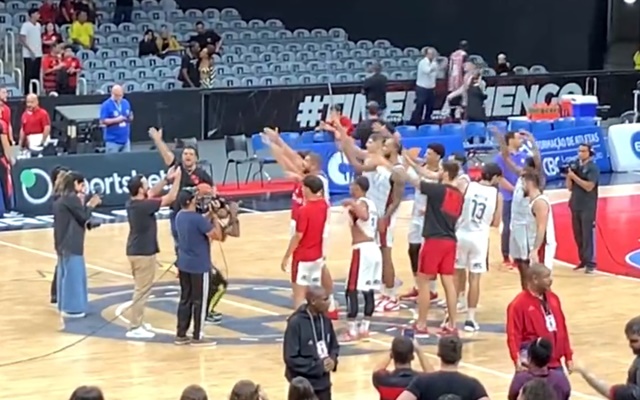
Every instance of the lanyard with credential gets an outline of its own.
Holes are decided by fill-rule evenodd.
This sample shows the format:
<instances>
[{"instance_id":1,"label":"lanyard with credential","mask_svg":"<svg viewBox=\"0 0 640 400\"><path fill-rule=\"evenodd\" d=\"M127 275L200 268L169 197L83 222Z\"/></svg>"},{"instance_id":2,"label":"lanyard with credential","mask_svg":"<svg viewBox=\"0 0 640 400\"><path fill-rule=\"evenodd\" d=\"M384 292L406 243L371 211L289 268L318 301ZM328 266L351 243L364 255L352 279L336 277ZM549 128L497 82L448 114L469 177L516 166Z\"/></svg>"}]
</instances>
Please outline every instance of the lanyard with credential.
<instances>
[{"instance_id":1,"label":"lanyard with credential","mask_svg":"<svg viewBox=\"0 0 640 400\"><path fill-rule=\"evenodd\" d=\"M122 116L122 103L112 99L113 104L120 116Z\"/></svg>"},{"instance_id":2,"label":"lanyard with credential","mask_svg":"<svg viewBox=\"0 0 640 400\"><path fill-rule=\"evenodd\" d=\"M309 314L311 321L312 328L314 340L314 344L317 346L319 342L317 333L315 327L314 318L312 314L307 310L308 315ZM322 340L324 340L324 323L322 317L320 319L320 324L321 330Z\"/></svg>"}]
</instances>

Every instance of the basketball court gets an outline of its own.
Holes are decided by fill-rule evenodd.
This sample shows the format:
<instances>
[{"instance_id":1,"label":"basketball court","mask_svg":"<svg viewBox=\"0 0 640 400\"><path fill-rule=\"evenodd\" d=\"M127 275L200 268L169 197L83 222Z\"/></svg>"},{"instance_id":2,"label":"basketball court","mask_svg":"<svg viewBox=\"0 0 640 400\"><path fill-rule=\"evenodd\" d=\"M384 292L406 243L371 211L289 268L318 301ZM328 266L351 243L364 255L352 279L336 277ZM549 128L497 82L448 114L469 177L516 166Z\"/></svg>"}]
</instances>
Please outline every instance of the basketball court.
<instances>
[{"instance_id":1,"label":"basketball court","mask_svg":"<svg viewBox=\"0 0 640 400\"><path fill-rule=\"evenodd\" d=\"M262 385L271 399L283 399L287 386L283 373L281 341L290 302L287 277L278 267L289 238L289 211L248 212L241 216L241 238L214 245L214 262L230 277L230 290L218 308L224 315L223 325L206 327L205 332L219 343L214 347L173 346L178 289L175 277L170 271L160 277L147 307L147 321L157 329L157 337L145 343L125 340L126 316L117 317L131 299L132 281L124 251L127 232L126 224L108 224L88 233L85 248L90 290L90 316L81 320L68 320L64 328L55 309L49 305L49 286L55 262L51 229L24 229L0 232L0 256L4 261L0 273L0 337L4 340L0 352L0 383L3 398L66 398L78 384L100 385L108 399L151 398L161 400L177 399L184 386L194 383L204 385L211 398L226 398L237 379L251 379ZM589 276L566 267L575 260L565 190L550 191L560 248L553 289L561 295L576 358L610 383L623 382L632 356L622 331L626 320L638 314L637 297L639 282L612 274L640 277L640 244L635 233L640 217L637 205L640 184L601 187L597 254L599 267L608 273ZM497 231L492 236L491 271L484 277L478 318L482 331L476 334L460 333L466 342L461 370L480 379L494 399L505 398L513 370L507 351L504 331L506 306L519 290L517 272L501 267ZM333 374L334 399L376 399L370 376L373 366L386 356L392 337L400 333L396 327L412 319L412 311L406 308L395 315L376 318L371 327L376 333L370 342L342 347L337 373ZM350 258L348 223L339 210L332 214L328 264L337 282L337 291L341 293ZM393 255L401 281L411 283L406 240L411 201L401 207ZM161 259L165 266L174 259L168 221L159 222ZM578 377L572 377L574 399L600 398ZM419 342L435 364L435 337ZM442 319L442 310L431 310L430 321L435 327Z\"/></svg>"}]
</instances>

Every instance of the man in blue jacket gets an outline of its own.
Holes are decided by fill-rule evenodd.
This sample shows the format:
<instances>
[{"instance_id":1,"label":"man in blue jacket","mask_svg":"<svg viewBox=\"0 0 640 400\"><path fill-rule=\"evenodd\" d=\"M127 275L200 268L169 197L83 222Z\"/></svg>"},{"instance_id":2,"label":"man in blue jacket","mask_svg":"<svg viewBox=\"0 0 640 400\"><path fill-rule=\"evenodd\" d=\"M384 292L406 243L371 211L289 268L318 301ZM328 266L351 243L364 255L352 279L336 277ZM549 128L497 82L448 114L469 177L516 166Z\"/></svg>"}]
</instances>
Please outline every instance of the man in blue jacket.
<instances>
[{"instance_id":1,"label":"man in blue jacket","mask_svg":"<svg viewBox=\"0 0 640 400\"><path fill-rule=\"evenodd\" d=\"M103 127L105 147L105 153L118 153L131 151L130 142L130 125L133 119L133 114L130 103L124 97L123 88L118 85L114 85L111 91L111 97L102 103L100 111L100 123Z\"/></svg>"},{"instance_id":2,"label":"man in blue jacket","mask_svg":"<svg viewBox=\"0 0 640 400\"><path fill-rule=\"evenodd\" d=\"M322 287L310 287L306 296L306 303L301 306L289 317L285 331L283 345L283 355L285 366L285 377L289 382L296 377L304 377L311 383L318 400L331 400L331 384L330 373L336 371L339 348L337 338L330 319L325 315L329 306L329 298Z\"/></svg>"}]
</instances>

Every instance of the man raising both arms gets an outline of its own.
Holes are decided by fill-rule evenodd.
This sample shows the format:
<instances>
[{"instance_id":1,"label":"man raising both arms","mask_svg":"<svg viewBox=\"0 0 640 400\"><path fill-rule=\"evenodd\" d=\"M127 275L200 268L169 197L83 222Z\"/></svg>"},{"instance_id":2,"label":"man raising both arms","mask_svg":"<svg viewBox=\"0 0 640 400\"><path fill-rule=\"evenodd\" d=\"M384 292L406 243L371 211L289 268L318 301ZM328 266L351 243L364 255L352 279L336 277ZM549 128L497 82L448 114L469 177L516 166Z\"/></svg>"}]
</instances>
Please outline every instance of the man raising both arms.
<instances>
[{"instance_id":1,"label":"man raising both arms","mask_svg":"<svg viewBox=\"0 0 640 400\"><path fill-rule=\"evenodd\" d=\"M361 173L369 179L370 187L366 197L374 202L378 213L378 224L377 241L381 249L383 260L383 282L384 286L381 297L376 305L376 312L391 312L401 310L395 290L395 271L392 258L393 232L396 221L396 214L404 193L404 180L398 171L405 170L399 159L401 146L395 137L389 136L385 139L377 134L372 134L366 144L367 151L363 152L355 146L355 142L350 138L343 136L341 144L349 161L357 172ZM371 158L377 158L382 154L392 168L379 167L374 163L370 162Z\"/></svg>"},{"instance_id":2,"label":"man raising both arms","mask_svg":"<svg viewBox=\"0 0 640 400\"><path fill-rule=\"evenodd\" d=\"M318 286L321 281L322 271L324 267L323 250L323 236L329 207L323 195L323 183L319 177L309 174L302 179L304 204L298 209L296 219L296 232L291 239L281 263L282 270L286 272L291 258L290 269L294 304L297 309L304 301L308 286Z\"/></svg>"},{"instance_id":3,"label":"man raising both arms","mask_svg":"<svg viewBox=\"0 0 640 400\"><path fill-rule=\"evenodd\" d=\"M379 248L375 240L377 228L377 213L374 202L364 196L369 189L369 182L366 177L360 176L355 179L350 188L352 198L345 201L343 205L348 212L351 224L352 246L353 250L345 294L347 307L348 330L339 339L339 343L349 343L361 339L369 339L369 328L371 317L374 311L374 290L379 289L382 276L382 256ZM359 327L356 319L358 314L358 292L362 292L364 299L364 318Z\"/></svg>"},{"instance_id":4,"label":"man raising both arms","mask_svg":"<svg viewBox=\"0 0 640 400\"><path fill-rule=\"evenodd\" d=\"M503 202L501 194L498 192L497 185L502 175L500 167L494 163L489 163L483 166L480 181L468 183L464 198L464 203L461 216L458 222L456 234L458 242L456 260L456 274L468 274L468 304L467 317L464 326L465 331L474 332L480 330L475 318L475 312L478 304L480 292L480 276L487 271L490 231L491 227L499 227L501 220ZM464 288L458 287L458 291L464 291Z\"/></svg>"},{"instance_id":5,"label":"man raising both arms","mask_svg":"<svg viewBox=\"0 0 640 400\"><path fill-rule=\"evenodd\" d=\"M556 246L555 231L551 204L547 196L542 193L540 186L540 176L532 171L527 171L523 176L525 196L530 199L531 209L535 222L535 241L530 246L529 261L534 264L538 263L542 264L551 270L553 266L553 261L555 256Z\"/></svg>"}]
</instances>

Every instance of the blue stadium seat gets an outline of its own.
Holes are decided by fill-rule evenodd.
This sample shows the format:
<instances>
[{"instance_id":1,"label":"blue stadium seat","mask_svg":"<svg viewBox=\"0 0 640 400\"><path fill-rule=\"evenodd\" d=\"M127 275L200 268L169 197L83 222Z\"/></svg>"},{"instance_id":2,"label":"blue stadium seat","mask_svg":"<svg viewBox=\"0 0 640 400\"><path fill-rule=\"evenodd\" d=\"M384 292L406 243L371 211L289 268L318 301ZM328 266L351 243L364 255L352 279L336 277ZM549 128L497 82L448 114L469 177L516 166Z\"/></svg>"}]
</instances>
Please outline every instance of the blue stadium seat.
<instances>
[{"instance_id":1,"label":"blue stadium seat","mask_svg":"<svg viewBox=\"0 0 640 400\"><path fill-rule=\"evenodd\" d=\"M248 29L249 28L254 29L258 29L266 27L265 26L265 22L261 20L257 19L254 19L247 22Z\"/></svg>"},{"instance_id":2,"label":"blue stadium seat","mask_svg":"<svg viewBox=\"0 0 640 400\"><path fill-rule=\"evenodd\" d=\"M7 86L11 86L15 84L16 83L14 78L12 76L5 74L0 76L0 83L3 85Z\"/></svg>"},{"instance_id":3,"label":"blue stadium seat","mask_svg":"<svg viewBox=\"0 0 640 400\"><path fill-rule=\"evenodd\" d=\"M426 124L418 127L417 131L417 135L420 136L436 136L441 134L441 129L439 125L431 124Z\"/></svg>"},{"instance_id":4,"label":"blue stadium seat","mask_svg":"<svg viewBox=\"0 0 640 400\"><path fill-rule=\"evenodd\" d=\"M101 81L105 81L114 79L112 74L109 70L103 69L105 70L98 70L94 71L92 76L94 80Z\"/></svg>"},{"instance_id":5,"label":"blue stadium seat","mask_svg":"<svg viewBox=\"0 0 640 400\"><path fill-rule=\"evenodd\" d=\"M532 121L531 124L531 133L535 134L537 133L541 133L551 131L553 126L551 121L543 120L539 121Z\"/></svg>"},{"instance_id":6,"label":"blue stadium seat","mask_svg":"<svg viewBox=\"0 0 640 400\"><path fill-rule=\"evenodd\" d=\"M408 79L408 74L404 71L392 71L390 75L392 80L404 80Z\"/></svg>"},{"instance_id":7,"label":"blue stadium seat","mask_svg":"<svg viewBox=\"0 0 640 400\"><path fill-rule=\"evenodd\" d=\"M184 14L183 10L179 9L174 9L176 10L168 10L167 13L168 20L175 21L184 18Z\"/></svg>"},{"instance_id":8,"label":"blue stadium seat","mask_svg":"<svg viewBox=\"0 0 640 400\"><path fill-rule=\"evenodd\" d=\"M386 55L386 51L384 49L380 48L373 48L368 51L368 57L373 57L371 58L379 59L385 56Z\"/></svg>"},{"instance_id":9,"label":"blue stadium seat","mask_svg":"<svg viewBox=\"0 0 640 400\"><path fill-rule=\"evenodd\" d=\"M5 13L0 13L0 25L10 25L13 23L11 14Z\"/></svg>"},{"instance_id":10,"label":"blue stadium seat","mask_svg":"<svg viewBox=\"0 0 640 400\"><path fill-rule=\"evenodd\" d=\"M284 85L294 85L298 84L298 80L297 76L293 75L284 75L280 77L280 83Z\"/></svg>"},{"instance_id":11,"label":"blue stadium seat","mask_svg":"<svg viewBox=\"0 0 640 400\"><path fill-rule=\"evenodd\" d=\"M113 76L115 80L120 81L128 80L133 79L133 75L131 71L127 69L118 69L114 71L113 72Z\"/></svg>"},{"instance_id":12,"label":"blue stadium seat","mask_svg":"<svg viewBox=\"0 0 640 400\"><path fill-rule=\"evenodd\" d=\"M338 50L339 50L339 44L337 43L332 42L328 41L325 41L320 43L320 47L324 50L330 51L332 52Z\"/></svg>"},{"instance_id":13,"label":"blue stadium seat","mask_svg":"<svg viewBox=\"0 0 640 400\"><path fill-rule=\"evenodd\" d=\"M255 41L259 38L258 37L256 33L252 31L247 30L245 31L241 31L238 36L238 39L242 42L251 42ZM239 21L234 21L237 22L241 22Z\"/></svg>"},{"instance_id":14,"label":"blue stadium seat","mask_svg":"<svg viewBox=\"0 0 640 400\"><path fill-rule=\"evenodd\" d=\"M265 76L260 78L260 85L263 86L271 86L278 85L279 81L275 76Z\"/></svg>"},{"instance_id":15,"label":"blue stadium seat","mask_svg":"<svg viewBox=\"0 0 640 400\"><path fill-rule=\"evenodd\" d=\"M397 66L397 61L391 58L384 58L380 60L380 63L383 69L383 70L387 70L398 67Z\"/></svg>"},{"instance_id":16,"label":"blue stadium seat","mask_svg":"<svg viewBox=\"0 0 640 400\"><path fill-rule=\"evenodd\" d=\"M107 37L107 45L124 45L126 42L125 36L120 34L112 34Z\"/></svg>"},{"instance_id":17,"label":"blue stadium seat","mask_svg":"<svg viewBox=\"0 0 640 400\"><path fill-rule=\"evenodd\" d=\"M135 24L124 22L126 23L121 23L118 28L118 29L120 32L131 33L139 33Z\"/></svg>"},{"instance_id":18,"label":"blue stadium seat","mask_svg":"<svg viewBox=\"0 0 640 400\"><path fill-rule=\"evenodd\" d=\"M105 36L97 34L94 37L94 43L98 45L107 45L107 41Z\"/></svg>"},{"instance_id":19,"label":"blue stadium seat","mask_svg":"<svg viewBox=\"0 0 640 400\"><path fill-rule=\"evenodd\" d=\"M158 67L160 68L156 68L152 71L155 77L160 78L165 78L173 76L171 69L167 67Z\"/></svg>"},{"instance_id":20,"label":"blue stadium seat","mask_svg":"<svg viewBox=\"0 0 640 400\"><path fill-rule=\"evenodd\" d=\"M180 87L181 86L181 82L177 79L169 79L162 82L162 89L165 90L173 90Z\"/></svg>"},{"instance_id":21,"label":"blue stadium seat","mask_svg":"<svg viewBox=\"0 0 640 400\"><path fill-rule=\"evenodd\" d=\"M161 58L153 56L148 56L143 58L143 61L146 67L153 68L163 65L163 61Z\"/></svg>"},{"instance_id":22,"label":"blue stadium seat","mask_svg":"<svg viewBox=\"0 0 640 400\"><path fill-rule=\"evenodd\" d=\"M140 80L146 80L152 78L152 73L150 69L146 68L138 68L133 71L133 79Z\"/></svg>"},{"instance_id":23,"label":"blue stadium seat","mask_svg":"<svg viewBox=\"0 0 640 400\"><path fill-rule=\"evenodd\" d=\"M332 39L337 40L347 40L348 36L345 30L341 28L331 28L328 32L328 34Z\"/></svg>"},{"instance_id":24,"label":"blue stadium seat","mask_svg":"<svg viewBox=\"0 0 640 400\"><path fill-rule=\"evenodd\" d=\"M304 74L299 77L300 84L313 84L317 83L317 80L315 76L313 75L308 74Z\"/></svg>"},{"instance_id":25,"label":"blue stadium seat","mask_svg":"<svg viewBox=\"0 0 640 400\"><path fill-rule=\"evenodd\" d=\"M491 121L487 123L487 132L489 136L493 135L494 134L490 132L491 128L495 128L499 133L503 134L507 133L507 122L505 121Z\"/></svg>"},{"instance_id":26,"label":"blue stadium seat","mask_svg":"<svg viewBox=\"0 0 640 400\"><path fill-rule=\"evenodd\" d=\"M468 122L463 126L464 138L471 144L479 144L485 142L487 137L485 124L482 122Z\"/></svg>"},{"instance_id":27,"label":"blue stadium seat","mask_svg":"<svg viewBox=\"0 0 640 400\"><path fill-rule=\"evenodd\" d=\"M416 48L409 47L407 48L406 48L402 51L404 56L412 58L419 57L421 54L420 50Z\"/></svg>"},{"instance_id":28,"label":"blue stadium seat","mask_svg":"<svg viewBox=\"0 0 640 400\"><path fill-rule=\"evenodd\" d=\"M236 9L232 8L224 8L220 13L220 19L228 21L241 20L241 17L239 13Z\"/></svg>"},{"instance_id":29,"label":"blue stadium seat","mask_svg":"<svg viewBox=\"0 0 640 400\"><path fill-rule=\"evenodd\" d=\"M179 32L186 31L190 31L193 27L194 26L190 23L185 21L179 21L181 22L176 22L174 25L174 30Z\"/></svg>"},{"instance_id":30,"label":"blue stadium seat","mask_svg":"<svg viewBox=\"0 0 640 400\"><path fill-rule=\"evenodd\" d=\"M89 59L93 59L96 56L94 52L89 50L81 50L77 52L76 55L80 60L85 61Z\"/></svg>"},{"instance_id":31,"label":"blue stadium seat","mask_svg":"<svg viewBox=\"0 0 640 400\"><path fill-rule=\"evenodd\" d=\"M141 58L135 57L129 57L124 60L124 64L126 67L131 69L140 68L144 67L144 63Z\"/></svg>"},{"instance_id":32,"label":"blue stadium seat","mask_svg":"<svg viewBox=\"0 0 640 400\"><path fill-rule=\"evenodd\" d=\"M132 81L128 81L123 84L123 87L126 92L128 92L141 91L142 87L141 86L138 82Z\"/></svg>"},{"instance_id":33,"label":"blue stadium seat","mask_svg":"<svg viewBox=\"0 0 640 400\"><path fill-rule=\"evenodd\" d=\"M204 10L203 15L206 19L213 20L219 20L220 18L220 11L216 9L212 8L208 8Z\"/></svg>"},{"instance_id":34,"label":"blue stadium seat","mask_svg":"<svg viewBox=\"0 0 640 400\"><path fill-rule=\"evenodd\" d=\"M299 140L300 134L297 132L281 132L280 135L281 139L288 145L291 147L295 146Z\"/></svg>"},{"instance_id":35,"label":"blue stadium seat","mask_svg":"<svg viewBox=\"0 0 640 400\"><path fill-rule=\"evenodd\" d=\"M444 135L458 135L463 136L463 128L461 124L455 124L451 123L449 124L445 124L441 126L441 134Z\"/></svg>"},{"instance_id":36,"label":"blue stadium seat","mask_svg":"<svg viewBox=\"0 0 640 400\"><path fill-rule=\"evenodd\" d=\"M250 77L245 77L241 79L242 86L257 86L259 81L258 80L257 78L253 76L248 76Z\"/></svg>"},{"instance_id":37,"label":"blue stadium seat","mask_svg":"<svg viewBox=\"0 0 640 400\"><path fill-rule=\"evenodd\" d=\"M101 60L93 59L88 59L90 60L86 60L83 64L84 68L90 70L95 70L101 68L103 68L103 64Z\"/></svg>"},{"instance_id":38,"label":"blue stadium seat","mask_svg":"<svg viewBox=\"0 0 640 400\"><path fill-rule=\"evenodd\" d=\"M113 88L114 83L110 83L109 82L102 84L99 90L103 93L105 94L110 93L112 86Z\"/></svg>"},{"instance_id":39,"label":"blue stadium seat","mask_svg":"<svg viewBox=\"0 0 640 400\"><path fill-rule=\"evenodd\" d=\"M151 81L145 81L141 83L141 86L144 91L155 91L160 89L161 87L158 82L149 80Z\"/></svg>"},{"instance_id":40,"label":"blue stadium seat","mask_svg":"<svg viewBox=\"0 0 640 400\"><path fill-rule=\"evenodd\" d=\"M5 8L9 11L26 10L26 2L20 1L9 1L8 3L7 1Z\"/></svg>"},{"instance_id":41,"label":"blue stadium seat","mask_svg":"<svg viewBox=\"0 0 640 400\"><path fill-rule=\"evenodd\" d=\"M405 57L404 57L397 60L397 64L399 68L405 69L412 68L416 68L417 64L417 61L413 59Z\"/></svg>"},{"instance_id":42,"label":"blue stadium seat","mask_svg":"<svg viewBox=\"0 0 640 400\"><path fill-rule=\"evenodd\" d=\"M163 63L166 66L173 67L181 65L181 59L179 56L171 55L173 56L168 56L164 58Z\"/></svg>"},{"instance_id":43,"label":"blue stadium seat","mask_svg":"<svg viewBox=\"0 0 640 400\"><path fill-rule=\"evenodd\" d=\"M22 25L23 23L27 21L28 17L28 14L25 12L20 12L13 15L13 25L18 26Z\"/></svg>"},{"instance_id":44,"label":"blue stadium seat","mask_svg":"<svg viewBox=\"0 0 640 400\"><path fill-rule=\"evenodd\" d=\"M367 51L363 49L353 49L349 51L350 58L351 57L358 59L362 59L367 57Z\"/></svg>"},{"instance_id":45,"label":"blue stadium seat","mask_svg":"<svg viewBox=\"0 0 640 400\"><path fill-rule=\"evenodd\" d=\"M115 52L111 49L99 49L96 54L97 57L104 60L104 59L115 58Z\"/></svg>"},{"instance_id":46,"label":"blue stadium seat","mask_svg":"<svg viewBox=\"0 0 640 400\"><path fill-rule=\"evenodd\" d=\"M569 118L560 118L554 121L553 124L553 129L556 130L563 129L567 129L575 127L576 123L575 119L571 117L567 117Z\"/></svg>"},{"instance_id":47,"label":"blue stadium seat","mask_svg":"<svg viewBox=\"0 0 640 400\"><path fill-rule=\"evenodd\" d=\"M103 64L107 69L114 70L118 68L121 68L125 66L120 58L111 58L103 61ZM96 60L94 61L98 61L100 60Z\"/></svg>"},{"instance_id":48,"label":"blue stadium seat","mask_svg":"<svg viewBox=\"0 0 640 400\"><path fill-rule=\"evenodd\" d=\"M284 25L280 20L274 19L270 19L265 22L265 27L271 28L274 29L281 29L285 26Z\"/></svg>"},{"instance_id":49,"label":"blue stadium seat","mask_svg":"<svg viewBox=\"0 0 640 400\"><path fill-rule=\"evenodd\" d=\"M520 130L531 131L531 123L527 120L525 120L517 118L509 118L508 127L509 125L509 131L518 131Z\"/></svg>"},{"instance_id":50,"label":"blue stadium seat","mask_svg":"<svg viewBox=\"0 0 640 400\"><path fill-rule=\"evenodd\" d=\"M165 21L166 17L165 13L166 12L157 10L153 10L148 12L148 18L152 20L153 21Z\"/></svg>"},{"instance_id":51,"label":"blue stadium seat","mask_svg":"<svg viewBox=\"0 0 640 400\"><path fill-rule=\"evenodd\" d=\"M125 58L132 57L136 56L136 51L130 48L118 48L116 49L115 50L116 56L119 58Z\"/></svg>"},{"instance_id":52,"label":"blue stadium seat","mask_svg":"<svg viewBox=\"0 0 640 400\"><path fill-rule=\"evenodd\" d=\"M316 76L317 82L318 83L327 84L335 81L335 79L334 75L330 74L319 74Z\"/></svg>"},{"instance_id":53,"label":"blue stadium seat","mask_svg":"<svg viewBox=\"0 0 640 400\"><path fill-rule=\"evenodd\" d=\"M580 117L576 118L575 123L576 127L581 127L596 126L597 124L597 119L593 117Z\"/></svg>"},{"instance_id":54,"label":"blue stadium seat","mask_svg":"<svg viewBox=\"0 0 640 400\"><path fill-rule=\"evenodd\" d=\"M148 19L148 17L147 13L143 10L137 9L138 10L134 10L131 15L132 20L136 22L143 21Z\"/></svg>"},{"instance_id":55,"label":"blue stadium seat","mask_svg":"<svg viewBox=\"0 0 640 400\"><path fill-rule=\"evenodd\" d=\"M336 75L336 82L343 83L351 82L354 81L354 78L352 74L348 73L340 73Z\"/></svg>"},{"instance_id":56,"label":"blue stadium seat","mask_svg":"<svg viewBox=\"0 0 640 400\"><path fill-rule=\"evenodd\" d=\"M305 43L302 48L306 51L314 53L320 51L320 46L318 43L314 43L313 42L309 43Z\"/></svg>"},{"instance_id":57,"label":"blue stadium seat","mask_svg":"<svg viewBox=\"0 0 640 400\"><path fill-rule=\"evenodd\" d=\"M396 127L396 131L402 136L400 137L414 137L418 135L418 131L416 127L411 125L401 125Z\"/></svg>"},{"instance_id":58,"label":"blue stadium seat","mask_svg":"<svg viewBox=\"0 0 640 400\"><path fill-rule=\"evenodd\" d=\"M239 87L240 85L240 81L238 78L232 77L227 77L222 80L222 86L225 87Z\"/></svg>"},{"instance_id":59,"label":"blue stadium seat","mask_svg":"<svg viewBox=\"0 0 640 400\"><path fill-rule=\"evenodd\" d=\"M195 9L189 9L185 11L185 18L187 18L193 20L203 19L203 15L202 11Z\"/></svg>"},{"instance_id":60,"label":"blue stadium seat","mask_svg":"<svg viewBox=\"0 0 640 400\"><path fill-rule=\"evenodd\" d=\"M241 20L235 20L231 21L227 21L229 22L229 26L231 29L238 30L247 29L247 25L245 21Z\"/></svg>"},{"instance_id":61,"label":"blue stadium seat","mask_svg":"<svg viewBox=\"0 0 640 400\"><path fill-rule=\"evenodd\" d=\"M388 57L395 58L393 59L399 58L403 56L402 50L397 48L390 48L386 49L386 56Z\"/></svg>"}]
</instances>

